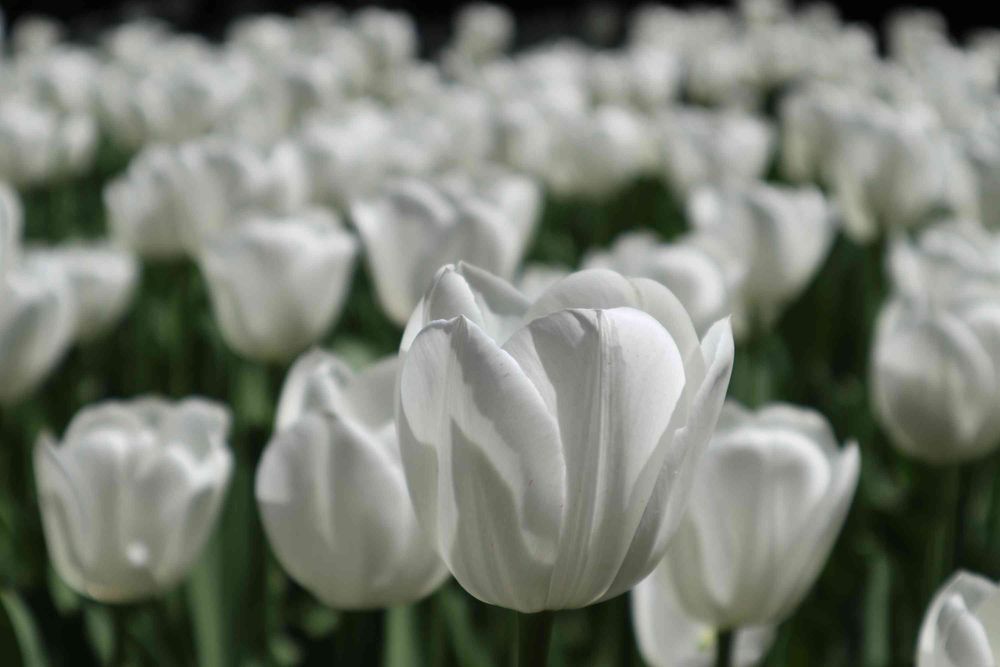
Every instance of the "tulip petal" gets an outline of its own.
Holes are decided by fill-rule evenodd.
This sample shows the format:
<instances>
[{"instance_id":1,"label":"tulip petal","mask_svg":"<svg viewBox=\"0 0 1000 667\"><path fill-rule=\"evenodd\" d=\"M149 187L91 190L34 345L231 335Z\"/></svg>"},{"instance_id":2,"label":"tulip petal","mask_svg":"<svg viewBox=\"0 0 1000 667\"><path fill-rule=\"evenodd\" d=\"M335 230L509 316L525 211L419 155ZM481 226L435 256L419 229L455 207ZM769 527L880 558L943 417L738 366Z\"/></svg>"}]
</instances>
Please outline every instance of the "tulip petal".
<instances>
[{"instance_id":1,"label":"tulip petal","mask_svg":"<svg viewBox=\"0 0 1000 667\"><path fill-rule=\"evenodd\" d=\"M553 563L565 499L565 468L556 424L534 386L514 359L473 323L464 317L431 323L415 339L401 370L399 431L400 446L412 498L421 524L459 582L470 592L487 601L523 610L541 610ZM491 521L468 506L489 502Z\"/></svg>"},{"instance_id":2,"label":"tulip petal","mask_svg":"<svg viewBox=\"0 0 1000 667\"><path fill-rule=\"evenodd\" d=\"M628 307L608 310L565 310L537 319L514 335L505 347L540 392L549 410L558 420L567 469L568 500L557 561L549 591L549 609L587 605L606 591L615 577L646 502L636 502L635 496L648 495L652 480L636 489L649 460L665 432L685 389L685 371L679 350L668 332L650 315Z\"/></svg>"}]
</instances>

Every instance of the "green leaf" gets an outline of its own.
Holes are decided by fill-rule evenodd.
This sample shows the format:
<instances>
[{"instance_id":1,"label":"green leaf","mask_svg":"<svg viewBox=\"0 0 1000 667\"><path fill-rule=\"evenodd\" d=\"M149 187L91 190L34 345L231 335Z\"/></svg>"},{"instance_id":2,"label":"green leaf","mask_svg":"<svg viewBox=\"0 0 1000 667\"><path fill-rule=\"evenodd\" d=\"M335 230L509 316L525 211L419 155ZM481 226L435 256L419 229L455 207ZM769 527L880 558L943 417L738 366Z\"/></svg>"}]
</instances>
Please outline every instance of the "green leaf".
<instances>
[{"instance_id":1,"label":"green leaf","mask_svg":"<svg viewBox=\"0 0 1000 667\"><path fill-rule=\"evenodd\" d=\"M21 665L25 667L42 667L49 664L37 627L29 609L18 595L12 591L0 592L0 605L3 609L4 617L0 630L0 644L7 646L16 646ZM2 655L7 656L11 651L4 649Z\"/></svg>"}]
</instances>

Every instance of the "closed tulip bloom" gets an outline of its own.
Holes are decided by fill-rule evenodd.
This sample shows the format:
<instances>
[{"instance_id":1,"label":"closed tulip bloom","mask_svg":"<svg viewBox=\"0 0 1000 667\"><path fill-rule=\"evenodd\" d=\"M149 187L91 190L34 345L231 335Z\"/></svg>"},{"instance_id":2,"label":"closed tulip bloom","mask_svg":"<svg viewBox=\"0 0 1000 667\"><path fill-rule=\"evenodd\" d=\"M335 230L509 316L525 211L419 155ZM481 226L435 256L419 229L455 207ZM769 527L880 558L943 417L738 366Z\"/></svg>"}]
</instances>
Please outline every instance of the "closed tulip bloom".
<instances>
[{"instance_id":1,"label":"closed tulip bloom","mask_svg":"<svg viewBox=\"0 0 1000 667\"><path fill-rule=\"evenodd\" d=\"M669 567L682 605L693 617L721 629L779 623L794 611L821 572L845 519L858 482L860 459L856 443L839 449L829 423L815 411L777 403L753 413L733 402L727 402L719 419L717 431L699 466L688 512L661 567Z\"/></svg>"},{"instance_id":2,"label":"closed tulip bloom","mask_svg":"<svg viewBox=\"0 0 1000 667\"><path fill-rule=\"evenodd\" d=\"M317 210L286 218L251 218L231 230L223 231L202 246L197 260L207 283L214 313L225 342L238 353L255 360L280 362L287 360L317 341L329 328L341 311L353 273L357 242L332 214Z\"/></svg>"},{"instance_id":3,"label":"closed tulip bloom","mask_svg":"<svg viewBox=\"0 0 1000 667\"><path fill-rule=\"evenodd\" d=\"M399 324L405 324L439 268L451 262L465 260L508 278L516 271L525 244L525 237L516 220L502 208L480 197L452 198L443 189L425 181L409 179L390 183L380 197L355 202L351 208L351 217L364 245L369 269L373 277L380 304L390 319Z\"/></svg>"},{"instance_id":4,"label":"closed tulip bloom","mask_svg":"<svg viewBox=\"0 0 1000 667\"><path fill-rule=\"evenodd\" d=\"M918 641L915 667L993 667L1000 663L1000 588L993 582L981 576L965 572L958 572L950 578L934 597L924 617Z\"/></svg>"},{"instance_id":5,"label":"closed tulip bloom","mask_svg":"<svg viewBox=\"0 0 1000 667\"><path fill-rule=\"evenodd\" d=\"M584 265L589 268L607 268L625 275L649 278L663 284L675 294L690 315L697 331L703 335L718 320L731 315L739 308L736 304L739 285L731 282L725 266L707 249L697 243L685 242L684 237L675 243L663 243L649 232L631 232L620 236L609 251L592 253L585 258ZM737 327L734 321L734 334Z\"/></svg>"},{"instance_id":6,"label":"closed tulip bloom","mask_svg":"<svg viewBox=\"0 0 1000 667\"><path fill-rule=\"evenodd\" d=\"M717 630L710 625L696 619L685 611L677 595L670 568L662 564L633 589L630 596L633 625L642 657L652 667L712 667L716 664L717 650ZM773 626L758 626L738 630L735 635L731 667L752 667L760 663L773 643L776 634Z\"/></svg>"},{"instance_id":7,"label":"closed tulip bloom","mask_svg":"<svg viewBox=\"0 0 1000 667\"><path fill-rule=\"evenodd\" d=\"M735 111L715 111L683 108L663 115L659 121L663 165L666 183L679 199L685 200L692 191L700 185L731 181L744 182L763 178L770 162L775 140L775 130L772 125L758 117Z\"/></svg>"},{"instance_id":8,"label":"closed tulip bloom","mask_svg":"<svg viewBox=\"0 0 1000 667\"><path fill-rule=\"evenodd\" d=\"M952 295L946 304L930 304L902 296L893 297L883 308L878 317L872 352L872 399L875 413L897 447L907 454L933 464L957 463L983 456L1000 445L1000 413L996 408L1000 401L1000 290L971 287Z\"/></svg>"},{"instance_id":9,"label":"closed tulip bloom","mask_svg":"<svg viewBox=\"0 0 1000 667\"><path fill-rule=\"evenodd\" d=\"M123 603L151 597L172 587L185 577L203 548L216 521L232 470L232 457L226 443L230 420L229 412L219 404L192 398L174 404L154 397L122 402L110 401L84 409L71 422L60 445L50 435L42 435L34 450L35 473L48 552L57 572L67 584L80 593L104 602Z\"/></svg>"},{"instance_id":10,"label":"closed tulip bloom","mask_svg":"<svg viewBox=\"0 0 1000 667\"><path fill-rule=\"evenodd\" d=\"M17 99L0 102L0 145L4 146L0 154L0 179L7 180L16 185L28 185L44 182L55 177L78 171L89 164L96 147L96 128L91 117L79 114L63 115L46 105Z\"/></svg>"},{"instance_id":11,"label":"closed tulip bloom","mask_svg":"<svg viewBox=\"0 0 1000 667\"><path fill-rule=\"evenodd\" d=\"M33 390L45 379L60 360L72 341L75 332L76 306L71 287L62 272L45 271L43 267L27 265L15 268L0 277L0 404L12 404Z\"/></svg>"},{"instance_id":12,"label":"closed tulip bloom","mask_svg":"<svg viewBox=\"0 0 1000 667\"><path fill-rule=\"evenodd\" d=\"M468 59L474 63L485 62L502 54L512 42L515 32L515 20L510 10L500 5L483 2L475 2L460 9L454 20L454 33L450 48L458 55Z\"/></svg>"},{"instance_id":13,"label":"closed tulip bloom","mask_svg":"<svg viewBox=\"0 0 1000 667\"><path fill-rule=\"evenodd\" d=\"M989 231L977 222L969 220L949 220L925 228L915 241L902 236L895 238L890 246L889 261L890 275L894 291L914 300L943 306L971 291L982 293L1000 292L1000 233Z\"/></svg>"},{"instance_id":14,"label":"closed tulip bloom","mask_svg":"<svg viewBox=\"0 0 1000 667\"><path fill-rule=\"evenodd\" d=\"M21 238L23 226L23 208L19 197L16 191L6 183L0 181L0 279L16 264L20 251Z\"/></svg>"},{"instance_id":15,"label":"closed tulip bloom","mask_svg":"<svg viewBox=\"0 0 1000 667\"><path fill-rule=\"evenodd\" d=\"M73 244L29 251L25 261L39 264L41 270L63 271L72 292L76 312L75 335L78 340L89 340L107 331L121 319L132 300L137 285L139 266L136 257L129 252L109 244Z\"/></svg>"},{"instance_id":16,"label":"closed tulip bloom","mask_svg":"<svg viewBox=\"0 0 1000 667\"><path fill-rule=\"evenodd\" d=\"M275 434L264 452L257 473L256 494L265 530L277 557L289 574L328 606L345 609L376 608L410 603L432 592L448 574L446 568L426 540L415 518L406 485L393 418L397 361L394 355L356 373L334 355L314 350L301 357L290 370L279 404Z\"/></svg>"},{"instance_id":17,"label":"closed tulip bloom","mask_svg":"<svg viewBox=\"0 0 1000 667\"><path fill-rule=\"evenodd\" d=\"M744 266L746 272L740 295L750 315L758 325L769 326L781 312L782 308L804 290L825 259L834 237L835 219L830 205L820 191L813 187L785 188L755 183L751 184L700 188L689 200L688 213L693 225L701 232L719 237L730 246L732 258Z\"/></svg>"},{"instance_id":18,"label":"closed tulip bloom","mask_svg":"<svg viewBox=\"0 0 1000 667\"><path fill-rule=\"evenodd\" d=\"M731 373L733 346L727 321L719 322L700 344L689 316L668 289L650 280L625 278L611 271L595 270L571 274L531 304L504 281L467 265L442 268L404 335L397 419L403 463L418 520L459 584L480 600L524 612L586 606L623 593L648 574L659 560L683 514L696 463L713 429Z\"/></svg>"}]
</instances>

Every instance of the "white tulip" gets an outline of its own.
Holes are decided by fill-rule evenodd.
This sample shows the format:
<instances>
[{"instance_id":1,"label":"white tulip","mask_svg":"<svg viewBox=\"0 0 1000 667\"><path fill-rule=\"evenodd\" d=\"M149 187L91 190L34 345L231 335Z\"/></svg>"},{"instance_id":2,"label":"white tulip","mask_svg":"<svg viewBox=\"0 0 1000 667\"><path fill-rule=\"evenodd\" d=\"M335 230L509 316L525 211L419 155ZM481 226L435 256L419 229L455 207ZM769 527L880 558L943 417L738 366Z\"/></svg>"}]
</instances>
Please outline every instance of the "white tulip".
<instances>
[{"instance_id":1,"label":"white tulip","mask_svg":"<svg viewBox=\"0 0 1000 667\"><path fill-rule=\"evenodd\" d=\"M788 405L773 404L753 413L732 402L727 402L718 421L718 428L699 466L689 509L661 567L670 567L682 606L693 617L720 629L779 623L794 611L821 572L845 519L858 482L860 459L856 443L839 449L829 423L817 412Z\"/></svg>"},{"instance_id":2,"label":"white tulip","mask_svg":"<svg viewBox=\"0 0 1000 667\"><path fill-rule=\"evenodd\" d=\"M912 300L946 307L955 298L961 299L968 291L987 292L1000 292L1000 232L991 233L978 223L967 220L948 220L924 229L915 242L901 236L892 240L888 261L894 292Z\"/></svg>"},{"instance_id":3,"label":"white tulip","mask_svg":"<svg viewBox=\"0 0 1000 667\"><path fill-rule=\"evenodd\" d=\"M354 28L363 40L367 48L371 64L378 70L397 68L414 59L418 48L416 27L411 16L401 11L393 11L375 7L360 9L353 17Z\"/></svg>"},{"instance_id":4,"label":"white tulip","mask_svg":"<svg viewBox=\"0 0 1000 667\"><path fill-rule=\"evenodd\" d=\"M516 288L531 302L539 297L553 285L564 278L573 271L567 267L560 265L551 265L535 263L527 263L522 269L516 282Z\"/></svg>"},{"instance_id":5,"label":"white tulip","mask_svg":"<svg viewBox=\"0 0 1000 667\"><path fill-rule=\"evenodd\" d=\"M6 183L0 181L0 279L16 265L20 252L20 248L23 225L23 208L19 197L16 191Z\"/></svg>"},{"instance_id":6,"label":"white tulip","mask_svg":"<svg viewBox=\"0 0 1000 667\"><path fill-rule=\"evenodd\" d=\"M1000 663L1000 588L993 582L981 576L961 571L951 577L937 593L931 603L924 618L919 636L916 659L916 667L994 667Z\"/></svg>"},{"instance_id":7,"label":"white tulip","mask_svg":"<svg viewBox=\"0 0 1000 667\"><path fill-rule=\"evenodd\" d=\"M263 454L257 471L256 494L266 534L280 562L292 577L330 607L345 609L375 608L411 603L436 589L447 575L446 568L428 544L416 520L406 485L393 418L397 358L386 358L355 374L336 356L316 350L301 357L290 370L279 404L275 434Z\"/></svg>"},{"instance_id":8,"label":"white tulip","mask_svg":"<svg viewBox=\"0 0 1000 667\"><path fill-rule=\"evenodd\" d=\"M775 131L773 126L762 119L736 111L713 111L690 108L666 113L658 122L661 140L662 158L667 183L678 198L685 200L690 192L700 185L730 181L750 181L763 177L770 163L774 145Z\"/></svg>"},{"instance_id":9,"label":"white tulip","mask_svg":"<svg viewBox=\"0 0 1000 667\"><path fill-rule=\"evenodd\" d=\"M136 257L129 252L108 244L71 244L42 249L30 249L25 258L25 263L38 263L40 271L60 271L64 273L71 290L75 304L76 320L74 329L76 338L80 340L89 340L107 331L121 319L132 300L138 280L139 266Z\"/></svg>"},{"instance_id":10,"label":"white tulip","mask_svg":"<svg viewBox=\"0 0 1000 667\"><path fill-rule=\"evenodd\" d=\"M693 193L689 201L688 215L694 227L701 232L719 237L732 248L732 257L745 266L746 273L740 296L751 318L757 325L766 327L773 323L783 307L802 292L822 264L831 246L835 231L835 218L828 202L819 190L813 187L785 188L758 183L717 187L704 187Z\"/></svg>"},{"instance_id":11,"label":"white tulip","mask_svg":"<svg viewBox=\"0 0 1000 667\"><path fill-rule=\"evenodd\" d=\"M631 591L631 607L633 624L642 656L651 667L713 667L716 663L718 632L712 626L694 618L683 609L677 595L670 568L663 563ZM738 630L735 635L731 667L752 667L760 663L773 643L776 634L773 626L758 626Z\"/></svg>"},{"instance_id":12,"label":"white tulip","mask_svg":"<svg viewBox=\"0 0 1000 667\"><path fill-rule=\"evenodd\" d=\"M890 299L879 314L872 351L872 400L875 413L897 447L905 453L931 463L944 464L964 461L983 456L1000 445L1000 412L995 408L1000 402L1000 291L995 287L983 290L977 283L960 287L943 303L931 303L901 295Z\"/></svg>"},{"instance_id":13,"label":"white tulip","mask_svg":"<svg viewBox=\"0 0 1000 667\"><path fill-rule=\"evenodd\" d=\"M483 2L478 2L461 7L455 18L454 25L454 34L451 47L456 53L475 62L483 62L496 57L506 51L513 39L515 31L515 19L510 10L502 6Z\"/></svg>"},{"instance_id":14,"label":"white tulip","mask_svg":"<svg viewBox=\"0 0 1000 667\"><path fill-rule=\"evenodd\" d=\"M39 15L28 14L19 18L11 32L11 42L14 52L24 54L40 54L52 49L63 39L64 27L55 19Z\"/></svg>"},{"instance_id":15,"label":"white tulip","mask_svg":"<svg viewBox=\"0 0 1000 667\"><path fill-rule=\"evenodd\" d=\"M654 234L640 231L620 235L608 251L589 253L584 260L583 267L611 269L625 275L652 279L668 287L677 297L690 315L697 331L703 335L717 320L734 315L739 285L732 283L726 266L707 249L695 242L686 242L683 238L675 243L662 243ZM734 332L738 328L734 322Z\"/></svg>"},{"instance_id":16,"label":"white tulip","mask_svg":"<svg viewBox=\"0 0 1000 667\"><path fill-rule=\"evenodd\" d=\"M326 332L341 311L353 274L357 242L332 214L317 210L286 218L251 217L233 229L222 232L204 244L199 252L198 261L207 283L214 314L226 343L240 354L261 361L284 361L318 341Z\"/></svg>"},{"instance_id":17,"label":"white tulip","mask_svg":"<svg viewBox=\"0 0 1000 667\"><path fill-rule=\"evenodd\" d=\"M397 420L404 467L418 520L457 581L482 601L526 612L586 606L622 593L646 576L660 559L683 514L695 465L713 430L731 373L733 344L727 321L718 322L700 344L689 316L668 289L650 280L625 278L608 270L583 271L566 277L531 304L501 279L467 265L443 268L415 313L404 337Z\"/></svg>"},{"instance_id":18,"label":"white tulip","mask_svg":"<svg viewBox=\"0 0 1000 667\"><path fill-rule=\"evenodd\" d=\"M249 211L284 213L301 204L305 198L305 167L298 163L299 156L280 146L267 155L246 144L217 137L209 137L172 147L154 146L143 151L130 163L127 172L104 187L104 199L112 229L117 240L143 257L167 258L196 252L204 240L231 226Z\"/></svg>"},{"instance_id":19,"label":"white tulip","mask_svg":"<svg viewBox=\"0 0 1000 667\"><path fill-rule=\"evenodd\" d=\"M0 154L0 179L7 180L16 185L36 184L63 175L76 172L89 165L94 153L97 141L96 127L91 117L78 114L64 115L47 106L21 100L13 99L0 103L0 145L4 146Z\"/></svg>"},{"instance_id":20,"label":"white tulip","mask_svg":"<svg viewBox=\"0 0 1000 667\"><path fill-rule=\"evenodd\" d=\"M449 197L443 189L428 182L411 179L389 183L381 197L354 202L351 208L351 217L364 245L369 269L373 277L380 304L388 316L397 324L405 324L439 267L463 259L506 277L512 276L521 258L527 238L519 227L523 222L502 208L481 197Z\"/></svg>"},{"instance_id":21,"label":"white tulip","mask_svg":"<svg viewBox=\"0 0 1000 667\"><path fill-rule=\"evenodd\" d=\"M314 118L306 121L294 140L300 148L310 179L310 190L315 201L333 207L345 207L353 198L370 195L383 181L390 164L385 146L393 131L392 121L385 111L371 104L361 103L351 106L337 119Z\"/></svg>"},{"instance_id":22,"label":"white tulip","mask_svg":"<svg viewBox=\"0 0 1000 667\"><path fill-rule=\"evenodd\" d=\"M0 277L0 404L12 404L33 390L45 379L60 360L70 344L75 333L76 309L71 287L62 271L46 271L42 266L29 266L16 267Z\"/></svg>"},{"instance_id":23,"label":"white tulip","mask_svg":"<svg viewBox=\"0 0 1000 667\"><path fill-rule=\"evenodd\" d=\"M70 423L60 446L48 433L40 437L34 452L35 473L47 546L53 566L64 581L78 592L104 602L125 603L153 596L177 584L189 571L208 538L215 523L232 470L232 456L226 444L230 420L228 411L217 403L191 398L175 404L152 397L125 402L106 402L81 410Z\"/></svg>"},{"instance_id":24,"label":"white tulip","mask_svg":"<svg viewBox=\"0 0 1000 667\"><path fill-rule=\"evenodd\" d=\"M655 133L646 117L625 106L604 105L583 114L554 114L549 118L550 130L555 136L555 145L543 170L543 175L550 188L560 195L594 198L605 197L635 178L654 171L658 158L654 138Z\"/></svg>"}]
</instances>

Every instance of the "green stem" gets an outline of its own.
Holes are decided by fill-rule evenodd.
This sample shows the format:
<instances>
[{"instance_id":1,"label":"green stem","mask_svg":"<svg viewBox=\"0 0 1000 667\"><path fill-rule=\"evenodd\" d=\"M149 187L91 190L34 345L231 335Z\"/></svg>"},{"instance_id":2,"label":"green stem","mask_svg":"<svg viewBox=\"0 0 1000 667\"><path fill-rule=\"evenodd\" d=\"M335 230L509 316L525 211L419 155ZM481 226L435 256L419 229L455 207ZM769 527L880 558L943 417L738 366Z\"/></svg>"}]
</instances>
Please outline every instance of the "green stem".
<instances>
[{"instance_id":1,"label":"green stem","mask_svg":"<svg viewBox=\"0 0 1000 667\"><path fill-rule=\"evenodd\" d=\"M957 466L953 474L956 478L955 483L956 484L953 526L953 544L951 569L952 571L965 566L965 545L967 534L969 506L971 495L972 467L968 463Z\"/></svg>"},{"instance_id":2,"label":"green stem","mask_svg":"<svg viewBox=\"0 0 1000 667\"><path fill-rule=\"evenodd\" d=\"M108 664L111 667L122 667L126 664L128 637L127 635L128 631L128 608L124 605L114 605L110 608L112 619L112 647Z\"/></svg>"},{"instance_id":3,"label":"green stem","mask_svg":"<svg viewBox=\"0 0 1000 667\"><path fill-rule=\"evenodd\" d=\"M717 645L715 667L732 667L735 647L735 635L733 631L729 630L720 630L717 634Z\"/></svg>"},{"instance_id":4,"label":"green stem","mask_svg":"<svg viewBox=\"0 0 1000 667\"><path fill-rule=\"evenodd\" d=\"M550 611L544 611L539 613L529 614L517 613L516 638L516 647L513 663L514 667L544 667L547 663L554 613Z\"/></svg>"}]
</instances>

